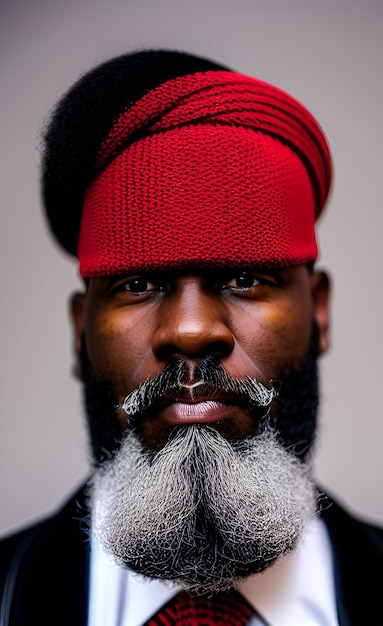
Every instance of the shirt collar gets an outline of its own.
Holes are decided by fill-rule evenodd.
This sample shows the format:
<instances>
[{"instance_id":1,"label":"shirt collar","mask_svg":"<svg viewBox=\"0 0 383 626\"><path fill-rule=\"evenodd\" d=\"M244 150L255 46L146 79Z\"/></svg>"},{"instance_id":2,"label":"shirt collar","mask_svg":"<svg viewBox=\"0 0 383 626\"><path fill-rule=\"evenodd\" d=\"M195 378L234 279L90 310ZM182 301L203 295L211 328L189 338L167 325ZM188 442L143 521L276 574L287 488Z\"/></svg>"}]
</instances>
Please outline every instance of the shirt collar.
<instances>
[{"instance_id":1,"label":"shirt collar","mask_svg":"<svg viewBox=\"0 0 383 626\"><path fill-rule=\"evenodd\" d=\"M293 552L279 560L263 572L250 577L244 581L238 583L237 588L253 607L257 609L260 614L270 626L297 626L301 624L331 626L338 625L335 594L331 545L325 524L318 517L314 517L306 528L298 544Z\"/></svg>"}]
</instances>

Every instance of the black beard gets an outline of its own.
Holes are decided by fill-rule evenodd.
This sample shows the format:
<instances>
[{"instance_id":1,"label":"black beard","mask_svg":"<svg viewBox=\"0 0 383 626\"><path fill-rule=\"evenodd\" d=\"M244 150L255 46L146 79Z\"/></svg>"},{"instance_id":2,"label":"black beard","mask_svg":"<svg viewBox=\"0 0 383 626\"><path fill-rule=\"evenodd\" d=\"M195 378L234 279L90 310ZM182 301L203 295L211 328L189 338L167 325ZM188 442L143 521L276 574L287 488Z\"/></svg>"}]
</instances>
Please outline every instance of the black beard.
<instances>
[{"instance_id":1,"label":"black beard","mask_svg":"<svg viewBox=\"0 0 383 626\"><path fill-rule=\"evenodd\" d=\"M281 387L279 394L276 421L274 425L278 435L279 440L285 448L293 450L295 455L303 460L311 453L314 445L317 428L317 420L319 401L319 378L318 367L319 345L319 329L315 321L312 326L312 330L309 349L305 358L300 366L279 379Z\"/></svg>"},{"instance_id":2,"label":"black beard","mask_svg":"<svg viewBox=\"0 0 383 626\"><path fill-rule=\"evenodd\" d=\"M319 400L318 365L318 328L314 322L308 352L301 365L287 374L280 377L279 382L280 387L275 418L273 425L277 433L277 438L282 444L284 448L292 450L297 457L305 460L312 449L314 443L317 424L317 415ZM122 430L118 420L116 408L118 401L112 385L109 381L100 379L96 376L90 363L85 343L83 340L81 357L83 388L83 394L90 436L90 441L94 464L100 464L106 459L118 448L122 440Z\"/></svg>"}]
</instances>

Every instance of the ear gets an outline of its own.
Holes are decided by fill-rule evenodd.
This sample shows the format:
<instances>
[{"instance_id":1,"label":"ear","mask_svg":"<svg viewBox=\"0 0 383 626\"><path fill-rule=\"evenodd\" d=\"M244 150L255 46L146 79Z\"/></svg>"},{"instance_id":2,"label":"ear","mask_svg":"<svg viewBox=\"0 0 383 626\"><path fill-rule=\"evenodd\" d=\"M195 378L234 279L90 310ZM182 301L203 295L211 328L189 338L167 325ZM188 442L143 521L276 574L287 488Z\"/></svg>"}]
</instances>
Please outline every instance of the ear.
<instances>
[{"instance_id":1,"label":"ear","mask_svg":"<svg viewBox=\"0 0 383 626\"><path fill-rule=\"evenodd\" d=\"M79 379L82 380L81 361L81 352L83 340L85 309L86 293L75 292L71 297L70 304L70 314L74 338L74 342L75 364L73 370L74 375Z\"/></svg>"},{"instance_id":2,"label":"ear","mask_svg":"<svg viewBox=\"0 0 383 626\"><path fill-rule=\"evenodd\" d=\"M327 273L322 271L313 271L311 278L311 286L314 311L314 317L318 325L319 331L319 351L321 355L329 349L329 332L330 322L329 305L331 286L329 277Z\"/></svg>"}]
</instances>

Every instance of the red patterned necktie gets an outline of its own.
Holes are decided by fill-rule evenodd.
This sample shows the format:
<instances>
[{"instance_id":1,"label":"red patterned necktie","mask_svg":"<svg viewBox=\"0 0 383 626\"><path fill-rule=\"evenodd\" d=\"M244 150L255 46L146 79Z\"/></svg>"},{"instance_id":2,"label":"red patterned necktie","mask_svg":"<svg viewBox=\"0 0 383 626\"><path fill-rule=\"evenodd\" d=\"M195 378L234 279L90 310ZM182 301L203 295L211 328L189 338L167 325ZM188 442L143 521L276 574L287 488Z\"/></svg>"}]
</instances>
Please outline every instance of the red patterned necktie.
<instances>
[{"instance_id":1,"label":"red patterned necktie","mask_svg":"<svg viewBox=\"0 0 383 626\"><path fill-rule=\"evenodd\" d=\"M198 596L191 596L185 592L181 592L170 600L167 604L162 607L159 612L147 621L143 626L246 626L254 610L250 605L237 591L231 590L232 591L216 594L212 597Z\"/></svg>"}]
</instances>

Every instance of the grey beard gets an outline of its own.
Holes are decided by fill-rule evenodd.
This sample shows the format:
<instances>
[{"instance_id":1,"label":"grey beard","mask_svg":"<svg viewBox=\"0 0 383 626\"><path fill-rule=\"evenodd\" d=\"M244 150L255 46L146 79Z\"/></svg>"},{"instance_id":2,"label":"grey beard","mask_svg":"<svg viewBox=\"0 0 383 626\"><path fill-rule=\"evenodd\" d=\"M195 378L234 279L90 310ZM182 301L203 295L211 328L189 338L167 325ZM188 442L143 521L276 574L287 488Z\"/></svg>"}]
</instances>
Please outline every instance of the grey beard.
<instances>
[{"instance_id":1,"label":"grey beard","mask_svg":"<svg viewBox=\"0 0 383 626\"><path fill-rule=\"evenodd\" d=\"M135 433L127 429L120 447L113 457L96 469L89 486L92 538L114 557L116 563L148 577L173 581L183 588L200 594L217 592L232 587L234 582L265 569L279 557L293 549L305 525L316 509L316 493L308 461L304 463L278 443L277 435L266 425L259 434L241 441L228 441L211 427L198 425L176 428L167 443L160 451L145 450Z\"/></svg>"}]
</instances>

